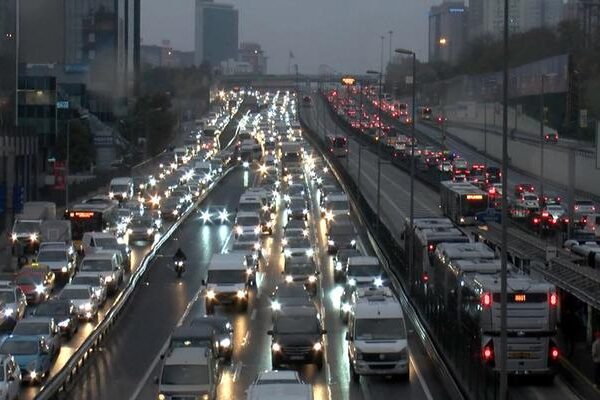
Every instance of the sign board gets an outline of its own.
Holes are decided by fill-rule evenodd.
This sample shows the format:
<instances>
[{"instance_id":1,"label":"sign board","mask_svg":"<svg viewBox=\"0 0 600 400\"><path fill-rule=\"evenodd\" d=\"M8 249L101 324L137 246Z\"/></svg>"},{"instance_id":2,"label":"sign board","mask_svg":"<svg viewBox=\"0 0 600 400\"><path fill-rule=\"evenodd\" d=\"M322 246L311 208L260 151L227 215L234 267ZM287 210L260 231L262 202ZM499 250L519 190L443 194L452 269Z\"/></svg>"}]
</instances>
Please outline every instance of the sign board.
<instances>
[{"instance_id":1,"label":"sign board","mask_svg":"<svg viewBox=\"0 0 600 400\"><path fill-rule=\"evenodd\" d=\"M54 184L53 186L54 190L59 190L64 191L66 187L66 166L64 161L55 161L54 164L53 174L54 176Z\"/></svg>"},{"instance_id":2,"label":"sign board","mask_svg":"<svg viewBox=\"0 0 600 400\"><path fill-rule=\"evenodd\" d=\"M548 262L557 257L558 255L558 250L556 246L547 246L546 249L546 262Z\"/></svg>"},{"instance_id":3,"label":"sign board","mask_svg":"<svg viewBox=\"0 0 600 400\"><path fill-rule=\"evenodd\" d=\"M579 112L579 124L580 128L587 128L588 126L588 118L587 109L581 109Z\"/></svg>"},{"instance_id":4,"label":"sign board","mask_svg":"<svg viewBox=\"0 0 600 400\"><path fill-rule=\"evenodd\" d=\"M405 81L406 84L411 85L413 82L413 76L406 76Z\"/></svg>"},{"instance_id":5,"label":"sign board","mask_svg":"<svg viewBox=\"0 0 600 400\"><path fill-rule=\"evenodd\" d=\"M350 76L343 76L341 79L341 83L346 86L351 86L355 85L356 81L356 80L354 77Z\"/></svg>"},{"instance_id":6,"label":"sign board","mask_svg":"<svg viewBox=\"0 0 600 400\"><path fill-rule=\"evenodd\" d=\"M110 135L97 135L99 136L94 136L93 140L95 146L106 147L110 147L114 145L114 140L112 136Z\"/></svg>"},{"instance_id":7,"label":"sign board","mask_svg":"<svg viewBox=\"0 0 600 400\"><path fill-rule=\"evenodd\" d=\"M56 104L56 108L59 109L69 109L69 101L57 101Z\"/></svg>"}]
</instances>

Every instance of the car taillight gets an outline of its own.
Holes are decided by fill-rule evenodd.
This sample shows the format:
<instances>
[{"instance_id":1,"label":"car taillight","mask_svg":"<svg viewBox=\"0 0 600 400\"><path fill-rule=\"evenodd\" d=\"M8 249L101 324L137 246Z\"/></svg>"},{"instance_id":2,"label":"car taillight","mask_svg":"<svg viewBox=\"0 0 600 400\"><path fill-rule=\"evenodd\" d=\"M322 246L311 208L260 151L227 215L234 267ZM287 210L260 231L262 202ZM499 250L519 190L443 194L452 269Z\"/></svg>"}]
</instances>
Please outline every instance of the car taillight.
<instances>
[{"instance_id":1,"label":"car taillight","mask_svg":"<svg viewBox=\"0 0 600 400\"><path fill-rule=\"evenodd\" d=\"M493 367L495 363L494 352L493 342L491 341L482 348L482 352L481 354L483 361L489 365L489 366Z\"/></svg>"},{"instance_id":2,"label":"car taillight","mask_svg":"<svg viewBox=\"0 0 600 400\"><path fill-rule=\"evenodd\" d=\"M554 292L549 294L549 298L548 300L550 305L554 307L556 307L558 304L558 297L557 293Z\"/></svg>"},{"instance_id":3,"label":"car taillight","mask_svg":"<svg viewBox=\"0 0 600 400\"><path fill-rule=\"evenodd\" d=\"M427 272L423 272L422 277L422 279L423 283L427 283L429 280L429 276Z\"/></svg>"},{"instance_id":4,"label":"car taillight","mask_svg":"<svg viewBox=\"0 0 600 400\"><path fill-rule=\"evenodd\" d=\"M554 346L550 348L550 356L551 360L555 361L558 360L560 353L558 348Z\"/></svg>"},{"instance_id":5,"label":"car taillight","mask_svg":"<svg viewBox=\"0 0 600 400\"><path fill-rule=\"evenodd\" d=\"M542 217L548 217L549 215L549 213L547 212L543 212L542 215Z\"/></svg>"},{"instance_id":6,"label":"car taillight","mask_svg":"<svg viewBox=\"0 0 600 400\"><path fill-rule=\"evenodd\" d=\"M492 303L492 296L490 293L486 292L481 295L481 305L485 308L487 308L491 307Z\"/></svg>"},{"instance_id":7,"label":"car taillight","mask_svg":"<svg viewBox=\"0 0 600 400\"><path fill-rule=\"evenodd\" d=\"M534 218L533 221L534 224L538 224L540 223L540 219L538 218Z\"/></svg>"}]
</instances>

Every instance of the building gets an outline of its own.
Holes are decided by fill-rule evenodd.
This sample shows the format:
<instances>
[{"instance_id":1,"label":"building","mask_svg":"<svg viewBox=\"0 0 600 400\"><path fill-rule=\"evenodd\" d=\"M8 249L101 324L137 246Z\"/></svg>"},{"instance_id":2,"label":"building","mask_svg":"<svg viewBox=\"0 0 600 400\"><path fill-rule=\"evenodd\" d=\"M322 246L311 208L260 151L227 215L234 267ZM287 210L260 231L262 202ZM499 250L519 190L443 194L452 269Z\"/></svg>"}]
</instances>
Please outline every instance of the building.
<instances>
[{"instance_id":1,"label":"building","mask_svg":"<svg viewBox=\"0 0 600 400\"><path fill-rule=\"evenodd\" d=\"M247 75L253 73L253 67L249 62L238 61L233 59L229 59L221 62L219 66L220 72L223 75Z\"/></svg>"},{"instance_id":2,"label":"building","mask_svg":"<svg viewBox=\"0 0 600 400\"><path fill-rule=\"evenodd\" d=\"M466 32L468 20L468 10L463 1L448 1L436 6L431 7L429 15L429 33L428 37L429 41L428 47L429 61L440 61L452 64L456 63L462 53L466 40Z\"/></svg>"},{"instance_id":3,"label":"building","mask_svg":"<svg viewBox=\"0 0 600 400\"><path fill-rule=\"evenodd\" d=\"M565 19L570 19L578 21L584 34L587 46L597 45L595 39L600 31L600 0L569 0L565 7Z\"/></svg>"},{"instance_id":4,"label":"building","mask_svg":"<svg viewBox=\"0 0 600 400\"><path fill-rule=\"evenodd\" d=\"M238 28L239 18L238 11L231 5L215 3L211 0L196 0L195 11L195 64L198 65L207 62L214 66L219 66L221 62L231 59L237 59L238 53Z\"/></svg>"},{"instance_id":5,"label":"building","mask_svg":"<svg viewBox=\"0 0 600 400\"><path fill-rule=\"evenodd\" d=\"M173 67L182 68L194 66L194 51L188 51L190 52L175 50L170 46L170 42L165 40L161 45L141 45L141 63L146 67Z\"/></svg>"},{"instance_id":6,"label":"building","mask_svg":"<svg viewBox=\"0 0 600 400\"><path fill-rule=\"evenodd\" d=\"M525 32L532 29L543 27L553 28L563 19L564 11L564 5L563 0L509 0L509 29L511 33L518 33ZM499 37L503 34L504 18L504 2L496 0L469 0L469 15L468 30L470 39L474 39L487 34L495 37Z\"/></svg>"},{"instance_id":7,"label":"building","mask_svg":"<svg viewBox=\"0 0 600 400\"><path fill-rule=\"evenodd\" d=\"M239 61L247 63L251 66L252 70L250 71L254 74L266 74L267 70L267 58L264 54L264 52L259 44L250 42L241 42L239 50Z\"/></svg>"}]
</instances>

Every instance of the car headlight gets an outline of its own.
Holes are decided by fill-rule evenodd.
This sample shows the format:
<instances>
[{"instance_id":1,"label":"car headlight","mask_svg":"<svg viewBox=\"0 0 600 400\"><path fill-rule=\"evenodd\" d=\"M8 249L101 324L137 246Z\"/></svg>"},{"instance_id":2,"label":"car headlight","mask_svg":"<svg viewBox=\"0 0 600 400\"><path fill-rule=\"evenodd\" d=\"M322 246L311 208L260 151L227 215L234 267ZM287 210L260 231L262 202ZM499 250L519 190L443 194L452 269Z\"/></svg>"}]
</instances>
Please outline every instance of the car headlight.
<instances>
[{"instance_id":1,"label":"car headlight","mask_svg":"<svg viewBox=\"0 0 600 400\"><path fill-rule=\"evenodd\" d=\"M236 234L238 235L242 235L243 233L243 228L241 226L237 226L235 229Z\"/></svg>"},{"instance_id":2,"label":"car headlight","mask_svg":"<svg viewBox=\"0 0 600 400\"><path fill-rule=\"evenodd\" d=\"M85 311L87 312L91 311L92 307L91 303L88 302L88 303L81 304L79 307L80 309Z\"/></svg>"},{"instance_id":3,"label":"car headlight","mask_svg":"<svg viewBox=\"0 0 600 400\"><path fill-rule=\"evenodd\" d=\"M166 396L164 394L160 393L159 392L158 399L159 400L165 400L166 398Z\"/></svg>"},{"instance_id":4,"label":"car headlight","mask_svg":"<svg viewBox=\"0 0 600 400\"><path fill-rule=\"evenodd\" d=\"M12 317L14 313L14 309L12 308L6 308L4 311L4 316L7 317Z\"/></svg>"},{"instance_id":5,"label":"car headlight","mask_svg":"<svg viewBox=\"0 0 600 400\"><path fill-rule=\"evenodd\" d=\"M244 290L238 290L236 294L239 299L240 297L240 299L245 297L246 295L246 291Z\"/></svg>"},{"instance_id":6,"label":"car headlight","mask_svg":"<svg viewBox=\"0 0 600 400\"><path fill-rule=\"evenodd\" d=\"M272 221L268 221L266 225L268 228L271 228L273 224Z\"/></svg>"},{"instance_id":7,"label":"car headlight","mask_svg":"<svg viewBox=\"0 0 600 400\"><path fill-rule=\"evenodd\" d=\"M312 249L308 249L307 251L306 249L306 254L308 257L312 257L314 254L314 250Z\"/></svg>"},{"instance_id":8,"label":"car headlight","mask_svg":"<svg viewBox=\"0 0 600 400\"><path fill-rule=\"evenodd\" d=\"M253 273L253 269L251 268L247 268L246 270L246 274L248 275L252 275Z\"/></svg>"},{"instance_id":9,"label":"car headlight","mask_svg":"<svg viewBox=\"0 0 600 400\"><path fill-rule=\"evenodd\" d=\"M104 277L104 281L107 283L108 283L112 282L113 278L112 275L108 275Z\"/></svg>"},{"instance_id":10,"label":"car headlight","mask_svg":"<svg viewBox=\"0 0 600 400\"><path fill-rule=\"evenodd\" d=\"M261 229L261 227L260 226L256 226L254 230L255 235L256 234L260 233Z\"/></svg>"},{"instance_id":11,"label":"car headlight","mask_svg":"<svg viewBox=\"0 0 600 400\"><path fill-rule=\"evenodd\" d=\"M350 243L352 245L350 246L355 246L356 244L356 240L354 239L352 239Z\"/></svg>"},{"instance_id":12,"label":"car headlight","mask_svg":"<svg viewBox=\"0 0 600 400\"><path fill-rule=\"evenodd\" d=\"M35 288L35 292L38 294L43 294L45 291L45 287L42 285L36 285Z\"/></svg>"},{"instance_id":13,"label":"car headlight","mask_svg":"<svg viewBox=\"0 0 600 400\"><path fill-rule=\"evenodd\" d=\"M180 210L176 209L172 211L173 216L174 215L178 215L179 213L179 211Z\"/></svg>"},{"instance_id":14,"label":"car headlight","mask_svg":"<svg viewBox=\"0 0 600 400\"><path fill-rule=\"evenodd\" d=\"M273 300L271 304L271 306L272 310L277 311L281 310L281 305L277 300Z\"/></svg>"},{"instance_id":15,"label":"car headlight","mask_svg":"<svg viewBox=\"0 0 600 400\"><path fill-rule=\"evenodd\" d=\"M348 280L348 284L351 286L355 286L356 284L356 280L353 278L352 278Z\"/></svg>"},{"instance_id":16,"label":"car headlight","mask_svg":"<svg viewBox=\"0 0 600 400\"><path fill-rule=\"evenodd\" d=\"M351 305L348 303L344 302L341 307L343 312L345 313L349 313L351 310Z\"/></svg>"},{"instance_id":17,"label":"car headlight","mask_svg":"<svg viewBox=\"0 0 600 400\"><path fill-rule=\"evenodd\" d=\"M11 238L13 242L17 241L18 237L16 233L12 233Z\"/></svg>"},{"instance_id":18,"label":"car headlight","mask_svg":"<svg viewBox=\"0 0 600 400\"><path fill-rule=\"evenodd\" d=\"M109 198L112 198L110 199L114 198L114 193L113 192L109 192Z\"/></svg>"},{"instance_id":19,"label":"car headlight","mask_svg":"<svg viewBox=\"0 0 600 400\"><path fill-rule=\"evenodd\" d=\"M66 319L58 323L58 326L62 328L64 328L68 327L69 323L70 323L70 319Z\"/></svg>"},{"instance_id":20,"label":"car headlight","mask_svg":"<svg viewBox=\"0 0 600 400\"><path fill-rule=\"evenodd\" d=\"M343 268L342 262L338 261L335 264L335 270L337 271L341 271Z\"/></svg>"},{"instance_id":21,"label":"car headlight","mask_svg":"<svg viewBox=\"0 0 600 400\"><path fill-rule=\"evenodd\" d=\"M37 233L34 233L30 234L30 239L32 242L36 242L38 239L38 235Z\"/></svg>"},{"instance_id":22,"label":"car headlight","mask_svg":"<svg viewBox=\"0 0 600 400\"><path fill-rule=\"evenodd\" d=\"M293 281L293 277L292 275L288 275L285 277L285 281L288 283L292 283Z\"/></svg>"},{"instance_id":23,"label":"car headlight","mask_svg":"<svg viewBox=\"0 0 600 400\"><path fill-rule=\"evenodd\" d=\"M313 350L317 352L320 352L322 349L322 344L319 342L318 342L313 345Z\"/></svg>"},{"instance_id":24,"label":"car headlight","mask_svg":"<svg viewBox=\"0 0 600 400\"><path fill-rule=\"evenodd\" d=\"M231 346L231 340L228 338L223 338L219 343L220 347L225 348L227 348Z\"/></svg>"},{"instance_id":25,"label":"car headlight","mask_svg":"<svg viewBox=\"0 0 600 400\"><path fill-rule=\"evenodd\" d=\"M130 234L134 231L130 228L128 228L126 231L127 234Z\"/></svg>"},{"instance_id":26,"label":"car headlight","mask_svg":"<svg viewBox=\"0 0 600 400\"><path fill-rule=\"evenodd\" d=\"M291 250L287 249L285 249L284 252L285 257L290 257L292 253Z\"/></svg>"},{"instance_id":27,"label":"car headlight","mask_svg":"<svg viewBox=\"0 0 600 400\"><path fill-rule=\"evenodd\" d=\"M308 214L308 209L303 209L303 214L306 215Z\"/></svg>"},{"instance_id":28,"label":"car headlight","mask_svg":"<svg viewBox=\"0 0 600 400\"><path fill-rule=\"evenodd\" d=\"M374 286L379 287L383 286L383 282L382 278L378 277L379 278L375 278L373 282Z\"/></svg>"},{"instance_id":29,"label":"car headlight","mask_svg":"<svg viewBox=\"0 0 600 400\"><path fill-rule=\"evenodd\" d=\"M335 244L334 240L328 240L328 245L330 246L334 246Z\"/></svg>"},{"instance_id":30,"label":"car headlight","mask_svg":"<svg viewBox=\"0 0 600 400\"><path fill-rule=\"evenodd\" d=\"M123 192L122 195L123 198L127 198L128 196L129 195L125 192Z\"/></svg>"},{"instance_id":31,"label":"car headlight","mask_svg":"<svg viewBox=\"0 0 600 400\"><path fill-rule=\"evenodd\" d=\"M146 231L148 235L150 235L154 233L154 230L152 228L148 228L147 231Z\"/></svg>"},{"instance_id":32,"label":"car headlight","mask_svg":"<svg viewBox=\"0 0 600 400\"><path fill-rule=\"evenodd\" d=\"M310 275L308 278L308 282L311 283L315 283L317 279L315 275Z\"/></svg>"},{"instance_id":33,"label":"car headlight","mask_svg":"<svg viewBox=\"0 0 600 400\"><path fill-rule=\"evenodd\" d=\"M206 296L209 299L213 299L217 296L216 295L215 291L211 289L207 291Z\"/></svg>"},{"instance_id":34,"label":"car headlight","mask_svg":"<svg viewBox=\"0 0 600 400\"><path fill-rule=\"evenodd\" d=\"M63 273L66 273L68 270L67 266L63 266L61 269L62 274Z\"/></svg>"},{"instance_id":35,"label":"car headlight","mask_svg":"<svg viewBox=\"0 0 600 400\"><path fill-rule=\"evenodd\" d=\"M281 350L281 346L277 343L273 343L272 346L272 351L276 352L280 352Z\"/></svg>"}]
</instances>

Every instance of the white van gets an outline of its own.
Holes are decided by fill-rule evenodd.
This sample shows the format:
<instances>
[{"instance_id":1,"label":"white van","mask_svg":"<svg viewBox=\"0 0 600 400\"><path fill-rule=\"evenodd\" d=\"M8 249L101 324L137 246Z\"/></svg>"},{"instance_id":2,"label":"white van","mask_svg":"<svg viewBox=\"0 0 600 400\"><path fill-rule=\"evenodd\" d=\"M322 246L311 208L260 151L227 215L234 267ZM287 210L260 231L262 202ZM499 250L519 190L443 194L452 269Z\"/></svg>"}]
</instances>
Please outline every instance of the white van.
<instances>
[{"instance_id":1,"label":"white van","mask_svg":"<svg viewBox=\"0 0 600 400\"><path fill-rule=\"evenodd\" d=\"M259 374L257 379L248 387L246 400L270 400L274 399L283 400L313 400L313 389L312 385L302 382L296 371L266 371Z\"/></svg>"},{"instance_id":2,"label":"white van","mask_svg":"<svg viewBox=\"0 0 600 400\"><path fill-rule=\"evenodd\" d=\"M398 375L405 379L409 379L409 350L404 316L400 303L388 287L383 287L354 292L355 299L349 317L349 327L346 336L348 347L350 374L354 382L358 382L360 375Z\"/></svg>"},{"instance_id":3,"label":"white van","mask_svg":"<svg viewBox=\"0 0 600 400\"><path fill-rule=\"evenodd\" d=\"M202 283L206 286L205 301L206 314L213 314L215 305L238 305L244 312L247 308L249 300L249 288L247 268L245 264L245 253L239 252L235 252L227 254L215 254L209 264L207 278Z\"/></svg>"},{"instance_id":4,"label":"white van","mask_svg":"<svg viewBox=\"0 0 600 400\"><path fill-rule=\"evenodd\" d=\"M213 359L212 353L208 348L200 347L178 347L171 350L166 356L163 363L160 376L157 380L159 392L158 398L166 400L183 399L207 399L214 400L217 396L217 388L219 379L216 369L216 360Z\"/></svg>"},{"instance_id":5,"label":"white van","mask_svg":"<svg viewBox=\"0 0 600 400\"><path fill-rule=\"evenodd\" d=\"M109 198L121 201L126 201L132 199L134 195L134 180L130 177L118 177L112 179L109 186Z\"/></svg>"}]
</instances>

